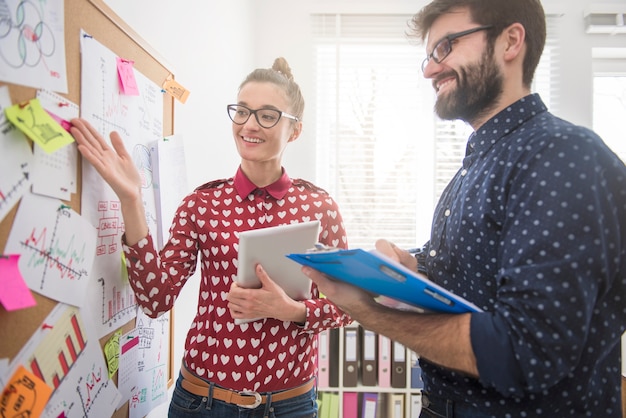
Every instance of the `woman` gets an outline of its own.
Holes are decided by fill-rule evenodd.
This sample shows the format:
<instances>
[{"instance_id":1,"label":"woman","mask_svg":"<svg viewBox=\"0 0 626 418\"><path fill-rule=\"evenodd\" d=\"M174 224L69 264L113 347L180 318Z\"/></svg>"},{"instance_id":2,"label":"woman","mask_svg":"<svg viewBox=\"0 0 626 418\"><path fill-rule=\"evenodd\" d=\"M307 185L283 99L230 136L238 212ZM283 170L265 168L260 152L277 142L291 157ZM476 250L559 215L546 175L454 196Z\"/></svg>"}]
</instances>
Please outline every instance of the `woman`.
<instances>
[{"instance_id":1,"label":"woman","mask_svg":"<svg viewBox=\"0 0 626 418\"><path fill-rule=\"evenodd\" d=\"M184 198L177 211L171 227L169 240L161 251L156 251L146 222L141 196L139 175L118 134L111 133L112 149L89 124L81 119L74 120L72 131L81 153L110 185L120 199L126 229L123 241L131 285L143 310L151 317L156 317L172 308L183 285L194 272L200 253L201 282L196 316L187 335L183 363L169 409L170 417L231 417L238 416L313 417L317 413L315 378L317 359L317 334L324 329L343 326L352 320L313 289L312 299L296 302L271 280L260 265L255 269L262 286L258 289L244 289L235 284L238 235L240 231L316 219L322 223L319 241L332 246L347 248L347 240L337 205L325 191L304 180L290 178L282 167L282 156L287 144L297 139L301 132L304 101L285 59L278 58L271 69L256 69L240 84L237 103L226 107L231 118L234 141L242 161L234 177L205 183ZM236 326L235 319L249 319L264 318Z\"/></svg>"}]
</instances>

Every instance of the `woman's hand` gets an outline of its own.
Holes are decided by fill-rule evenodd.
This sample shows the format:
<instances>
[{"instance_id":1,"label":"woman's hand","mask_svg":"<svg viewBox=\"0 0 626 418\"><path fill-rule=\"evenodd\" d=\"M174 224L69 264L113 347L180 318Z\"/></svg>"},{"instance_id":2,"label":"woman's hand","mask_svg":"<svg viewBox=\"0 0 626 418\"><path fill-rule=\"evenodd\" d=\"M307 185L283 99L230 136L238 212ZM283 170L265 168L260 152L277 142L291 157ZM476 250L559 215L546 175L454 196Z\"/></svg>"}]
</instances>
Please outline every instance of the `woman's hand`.
<instances>
[{"instance_id":1,"label":"woman's hand","mask_svg":"<svg viewBox=\"0 0 626 418\"><path fill-rule=\"evenodd\" d=\"M228 305L231 315L235 319L252 319L269 317L284 321L289 321L303 324L306 320L306 308L304 304L290 298L279 285L274 282L259 263L254 270L261 283L261 287L257 289L249 289L240 287L237 283L233 282L229 293L227 297Z\"/></svg>"},{"instance_id":2,"label":"woman's hand","mask_svg":"<svg viewBox=\"0 0 626 418\"><path fill-rule=\"evenodd\" d=\"M125 240L128 245L133 245L149 233L143 202L141 189L142 183L140 175L130 155L126 150L121 137L117 132L111 132L110 137L113 148L109 146L99 133L85 119L77 118L71 120L72 126L70 130L78 145L78 150L83 156L97 171L113 190L120 201L125 228Z\"/></svg>"},{"instance_id":3,"label":"woman's hand","mask_svg":"<svg viewBox=\"0 0 626 418\"><path fill-rule=\"evenodd\" d=\"M112 132L110 136L112 149L90 123L80 117L72 120L71 133L77 142L79 151L87 161L89 161L101 176L111 187L122 203L126 201L133 202L141 198L141 177L130 155L125 148L121 136L116 132Z\"/></svg>"}]
</instances>

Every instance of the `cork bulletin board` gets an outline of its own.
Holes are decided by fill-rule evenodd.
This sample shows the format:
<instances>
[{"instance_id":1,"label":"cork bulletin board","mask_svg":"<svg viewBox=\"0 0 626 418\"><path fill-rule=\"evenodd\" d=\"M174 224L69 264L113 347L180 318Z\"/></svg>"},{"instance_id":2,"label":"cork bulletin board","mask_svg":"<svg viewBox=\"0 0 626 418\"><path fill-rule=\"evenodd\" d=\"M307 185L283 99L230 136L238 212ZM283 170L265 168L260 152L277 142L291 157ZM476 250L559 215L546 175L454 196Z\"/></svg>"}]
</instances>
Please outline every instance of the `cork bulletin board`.
<instances>
[{"instance_id":1,"label":"cork bulletin board","mask_svg":"<svg viewBox=\"0 0 626 418\"><path fill-rule=\"evenodd\" d=\"M81 30L84 30L117 55L134 61L134 68L159 87L167 80L173 79L173 75L156 52L143 40L101 0L64 0L65 47L68 88L68 94L59 94L80 107L81 99L81 63L80 42ZM33 307L8 312L0 304L0 358L13 359L59 302L32 291L37 304ZM0 80L0 86L8 85L12 104L25 102L36 97L37 89L23 85L7 83ZM163 138L173 134L174 126L174 98L167 94L163 94ZM0 253L3 254L19 206L18 202L0 222ZM71 199L64 202L80 215L82 190L81 177L81 162L78 156L77 193L71 195ZM172 353L173 313L169 320L169 351L167 383L169 388L173 381ZM102 346L115 331L127 332L135 327L135 319L123 324L116 324L117 328L99 340ZM128 408L121 407L115 414L116 417L128 416Z\"/></svg>"}]
</instances>

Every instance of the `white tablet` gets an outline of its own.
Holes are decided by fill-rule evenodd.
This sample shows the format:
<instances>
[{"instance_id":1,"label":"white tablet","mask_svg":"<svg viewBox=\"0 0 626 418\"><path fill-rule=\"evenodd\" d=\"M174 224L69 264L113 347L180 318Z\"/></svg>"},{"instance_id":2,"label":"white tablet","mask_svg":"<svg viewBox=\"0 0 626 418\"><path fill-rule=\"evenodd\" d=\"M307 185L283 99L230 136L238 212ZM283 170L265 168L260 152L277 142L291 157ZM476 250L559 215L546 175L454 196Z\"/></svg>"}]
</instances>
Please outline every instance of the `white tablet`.
<instances>
[{"instance_id":1,"label":"white tablet","mask_svg":"<svg viewBox=\"0 0 626 418\"><path fill-rule=\"evenodd\" d=\"M247 288L260 288L260 282L255 273L255 266L260 263L273 281L282 287L286 293L294 300L302 300L311 298L311 280L301 272L301 265L286 257L287 253L304 252L314 247L319 238L320 221L315 221L283 225L240 232L239 237L238 262L238 270L235 280L241 286Z\"/></svg>"}]
</instances>

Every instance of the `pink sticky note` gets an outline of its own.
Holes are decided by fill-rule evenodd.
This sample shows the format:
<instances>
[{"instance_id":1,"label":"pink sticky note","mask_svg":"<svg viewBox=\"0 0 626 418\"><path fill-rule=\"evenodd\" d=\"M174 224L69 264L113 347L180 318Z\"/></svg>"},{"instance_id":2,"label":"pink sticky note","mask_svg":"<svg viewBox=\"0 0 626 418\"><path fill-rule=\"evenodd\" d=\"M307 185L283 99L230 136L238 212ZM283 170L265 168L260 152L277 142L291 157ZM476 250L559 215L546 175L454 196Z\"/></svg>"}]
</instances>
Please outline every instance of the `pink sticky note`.
<instances>
[{"instance_id":1,"label":"pink sticky note","mask_svg":"<svg viewBox=\"0 0 626 418\"><path fill-rule=\"evenodd\" d=\"M35 306L36 302L25 282L19 270L18 263L20 254L13 254L9 255L0 255L0 280L3 290L0 294L0 301L7 311L11 311Z\"/></svg>"},{"instance_id":2,"label":"pink sticky note","mask_svg":"<svg viewBox=\"0 0 626 418\"><path fill-rule=\"evenodd\" d=\"M134 61L124 59L117 57L116 59L117 63L118 75L120 83L120 89L122 94L139 96L139 92L134 73L133 68Z\"/></svg>"}]
</instances>

